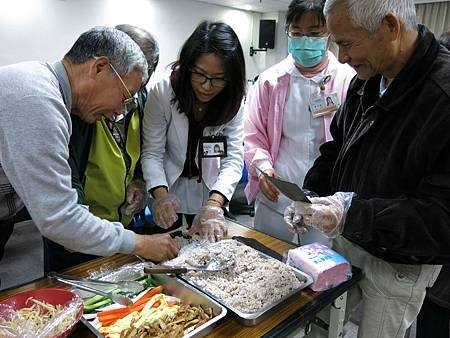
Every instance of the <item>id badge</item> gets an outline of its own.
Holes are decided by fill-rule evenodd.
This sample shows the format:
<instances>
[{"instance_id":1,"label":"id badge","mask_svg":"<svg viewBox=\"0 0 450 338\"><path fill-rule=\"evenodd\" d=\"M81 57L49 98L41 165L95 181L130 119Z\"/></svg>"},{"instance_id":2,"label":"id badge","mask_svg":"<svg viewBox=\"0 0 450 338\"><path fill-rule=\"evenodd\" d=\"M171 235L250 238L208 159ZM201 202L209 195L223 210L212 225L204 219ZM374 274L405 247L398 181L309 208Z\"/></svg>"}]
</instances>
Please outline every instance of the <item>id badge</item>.
<instances>
[{"instance_id":1,"label":"id badge","mask_svg":"<svg viewBox=\"0 0 450 338\"><path fill-rule=\"evenodd\" d=\"M309 106L311 113L314 118L326 115L334 112L340 107L340 102L337 93L323 94L321 94L311 99Z\"/></svg>"},{"instance_id":2,"label":"id badge","mask_svg":"<svg viewBox=\"0 0 450 338\"><path fill-rule=\"evenodd\" d=\"M201 140L202 158L218 157L227 157L227 140L225 136L208 136L206 137L202 137Z\"/></svg>"}]
</instances>

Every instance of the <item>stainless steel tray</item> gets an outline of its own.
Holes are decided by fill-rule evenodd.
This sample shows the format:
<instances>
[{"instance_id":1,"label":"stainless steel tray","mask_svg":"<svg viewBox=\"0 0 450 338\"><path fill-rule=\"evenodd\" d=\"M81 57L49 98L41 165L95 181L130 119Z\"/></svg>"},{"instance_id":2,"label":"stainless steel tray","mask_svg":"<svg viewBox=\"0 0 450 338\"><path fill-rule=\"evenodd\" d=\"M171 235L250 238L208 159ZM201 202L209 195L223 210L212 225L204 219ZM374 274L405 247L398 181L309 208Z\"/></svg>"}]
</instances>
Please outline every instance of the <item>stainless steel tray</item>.
<instances>
[{"instance_id":1,"label":"stainless steel tray","mask_svg":"<svg viewBox=\"0 0 450 338\"><path fill-rule=\"evenodd\" d=\"M266 305L257 312L249 313L242 312L239 310L227 304L222 300L210 292L203 290L197 285L186 275L178 275L178 278L193 286L227 308L237 316L240 323L247 326L252 326L256 325L270 315L276 312L276 308L282 305L287 300L308 286L313 283L313 278L304 272L294 267L286 265L287 267L291 268L299 280L304 280L298 288L294 289L289 293L274 303ZM267 259L274 260L276 259L253 248L252 249L257 251L260 256ZM246 245L234 240L225 240L235 242L239 245Z\"/></svg>"},{"instance_id":2,"label":"stainless steel tray","mask_svg":"<svg viewBox=\"0 0 450 338\"><path fill-rule=\"evenodd\" d=\"M222 318L226 316L227 312L226 308L214 300L210 298L196 288L195 288L181 280L167 275L153 275L152 277L156 284L164 286L165 293L178 298L184 303L196 306L210 307L213 311L214 317L210 320L187 334L182 338L196 338L203 337L211 332L213 329ZM91 326L90 328L95 334L100 333Z\"/></svg>"}]
</instances>

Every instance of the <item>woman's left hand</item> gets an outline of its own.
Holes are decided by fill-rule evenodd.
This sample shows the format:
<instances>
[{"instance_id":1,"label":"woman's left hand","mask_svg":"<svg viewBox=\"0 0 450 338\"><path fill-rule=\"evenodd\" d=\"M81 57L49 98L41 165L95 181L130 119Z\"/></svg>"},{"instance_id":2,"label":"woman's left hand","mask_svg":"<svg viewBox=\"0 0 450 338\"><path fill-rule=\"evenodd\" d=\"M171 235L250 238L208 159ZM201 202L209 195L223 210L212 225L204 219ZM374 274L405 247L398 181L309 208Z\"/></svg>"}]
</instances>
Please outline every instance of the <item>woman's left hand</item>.
<instances>
[{"instance_id":1,"label":"woman's left hand","mask_svg":"<svg viewBox=\"0 0 450 338\"><path fill-rule=\"evenodd\" d=\"M215 242L224 239L227 235L227 227L226 222L222 208L218 206L206 205L201 208L199 213L195 217L193 221L192 226L189 231L190 236L197 233L206 239L211 242Z\"/></svg>"}]
</instances>

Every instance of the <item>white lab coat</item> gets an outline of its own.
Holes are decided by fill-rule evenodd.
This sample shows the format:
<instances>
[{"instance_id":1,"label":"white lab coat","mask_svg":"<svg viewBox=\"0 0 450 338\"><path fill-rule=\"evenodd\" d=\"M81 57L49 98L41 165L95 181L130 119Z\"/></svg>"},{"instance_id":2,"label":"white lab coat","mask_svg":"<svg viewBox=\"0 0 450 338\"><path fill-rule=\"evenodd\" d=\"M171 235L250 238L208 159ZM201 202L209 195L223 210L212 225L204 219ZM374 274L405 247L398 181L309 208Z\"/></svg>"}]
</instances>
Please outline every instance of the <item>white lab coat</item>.
<instances>
[{"instance_id":1,"label":"white lab coat","mask_svg":"<svg viewBox=\"0 0 450 338\"><path fill-rule=\"evenodd\" d=\"M181 196L171 189L175 183L180 187L180 180L188 180L180 177L185 163L188 139L188 132L189 124L187 116L179 111L176 102L171 102L175 95L170 82L170 72L151 88L145 110L142 127L142 135L143 139L141 163L147 190L160 186L165 186L181 200L183 205L181 212L192 214L196 213L208 196L201 192L215 190L230 200L242 175L243 163L243 113L241 109L231 121L223 125L204 128L203 136L225 136L227 140L227 156L222 158L202 158L202 188L195 178L181 184L185 188L180 190ZM186 184L190 185L194 189L186 189ZM198 165L197 155L195 159Z\"/></svg>"}]
</instances>

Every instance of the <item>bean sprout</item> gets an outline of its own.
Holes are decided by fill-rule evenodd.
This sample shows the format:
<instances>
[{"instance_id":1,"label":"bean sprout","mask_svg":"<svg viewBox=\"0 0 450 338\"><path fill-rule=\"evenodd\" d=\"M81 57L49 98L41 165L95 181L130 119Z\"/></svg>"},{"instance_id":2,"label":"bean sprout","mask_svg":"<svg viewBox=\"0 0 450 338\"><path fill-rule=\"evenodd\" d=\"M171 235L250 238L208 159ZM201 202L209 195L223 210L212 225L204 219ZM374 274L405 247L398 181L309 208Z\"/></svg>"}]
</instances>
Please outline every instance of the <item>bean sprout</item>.
<instances>
[{"instance_id":1,"label":"bean sprout","mask_svg":"<svg viewBox=\"0 0 450 338\"><path fill-rule=\"evenodd\" d=\"M26 335L44 337L52 337L65 330L72 324L74 323L76 316L76 311L69 311L66 316L66 311L68 308L61 305L53 305L30 297L27 299L26 304L33 303L30 307L25 307L18 310L12 310L10 316L9 320L2 322L2 326L9 329L9 331L15 332L21 336ZM52 320L58 321L57 325L50 327Z\"/></svg>"}]
</instances>

